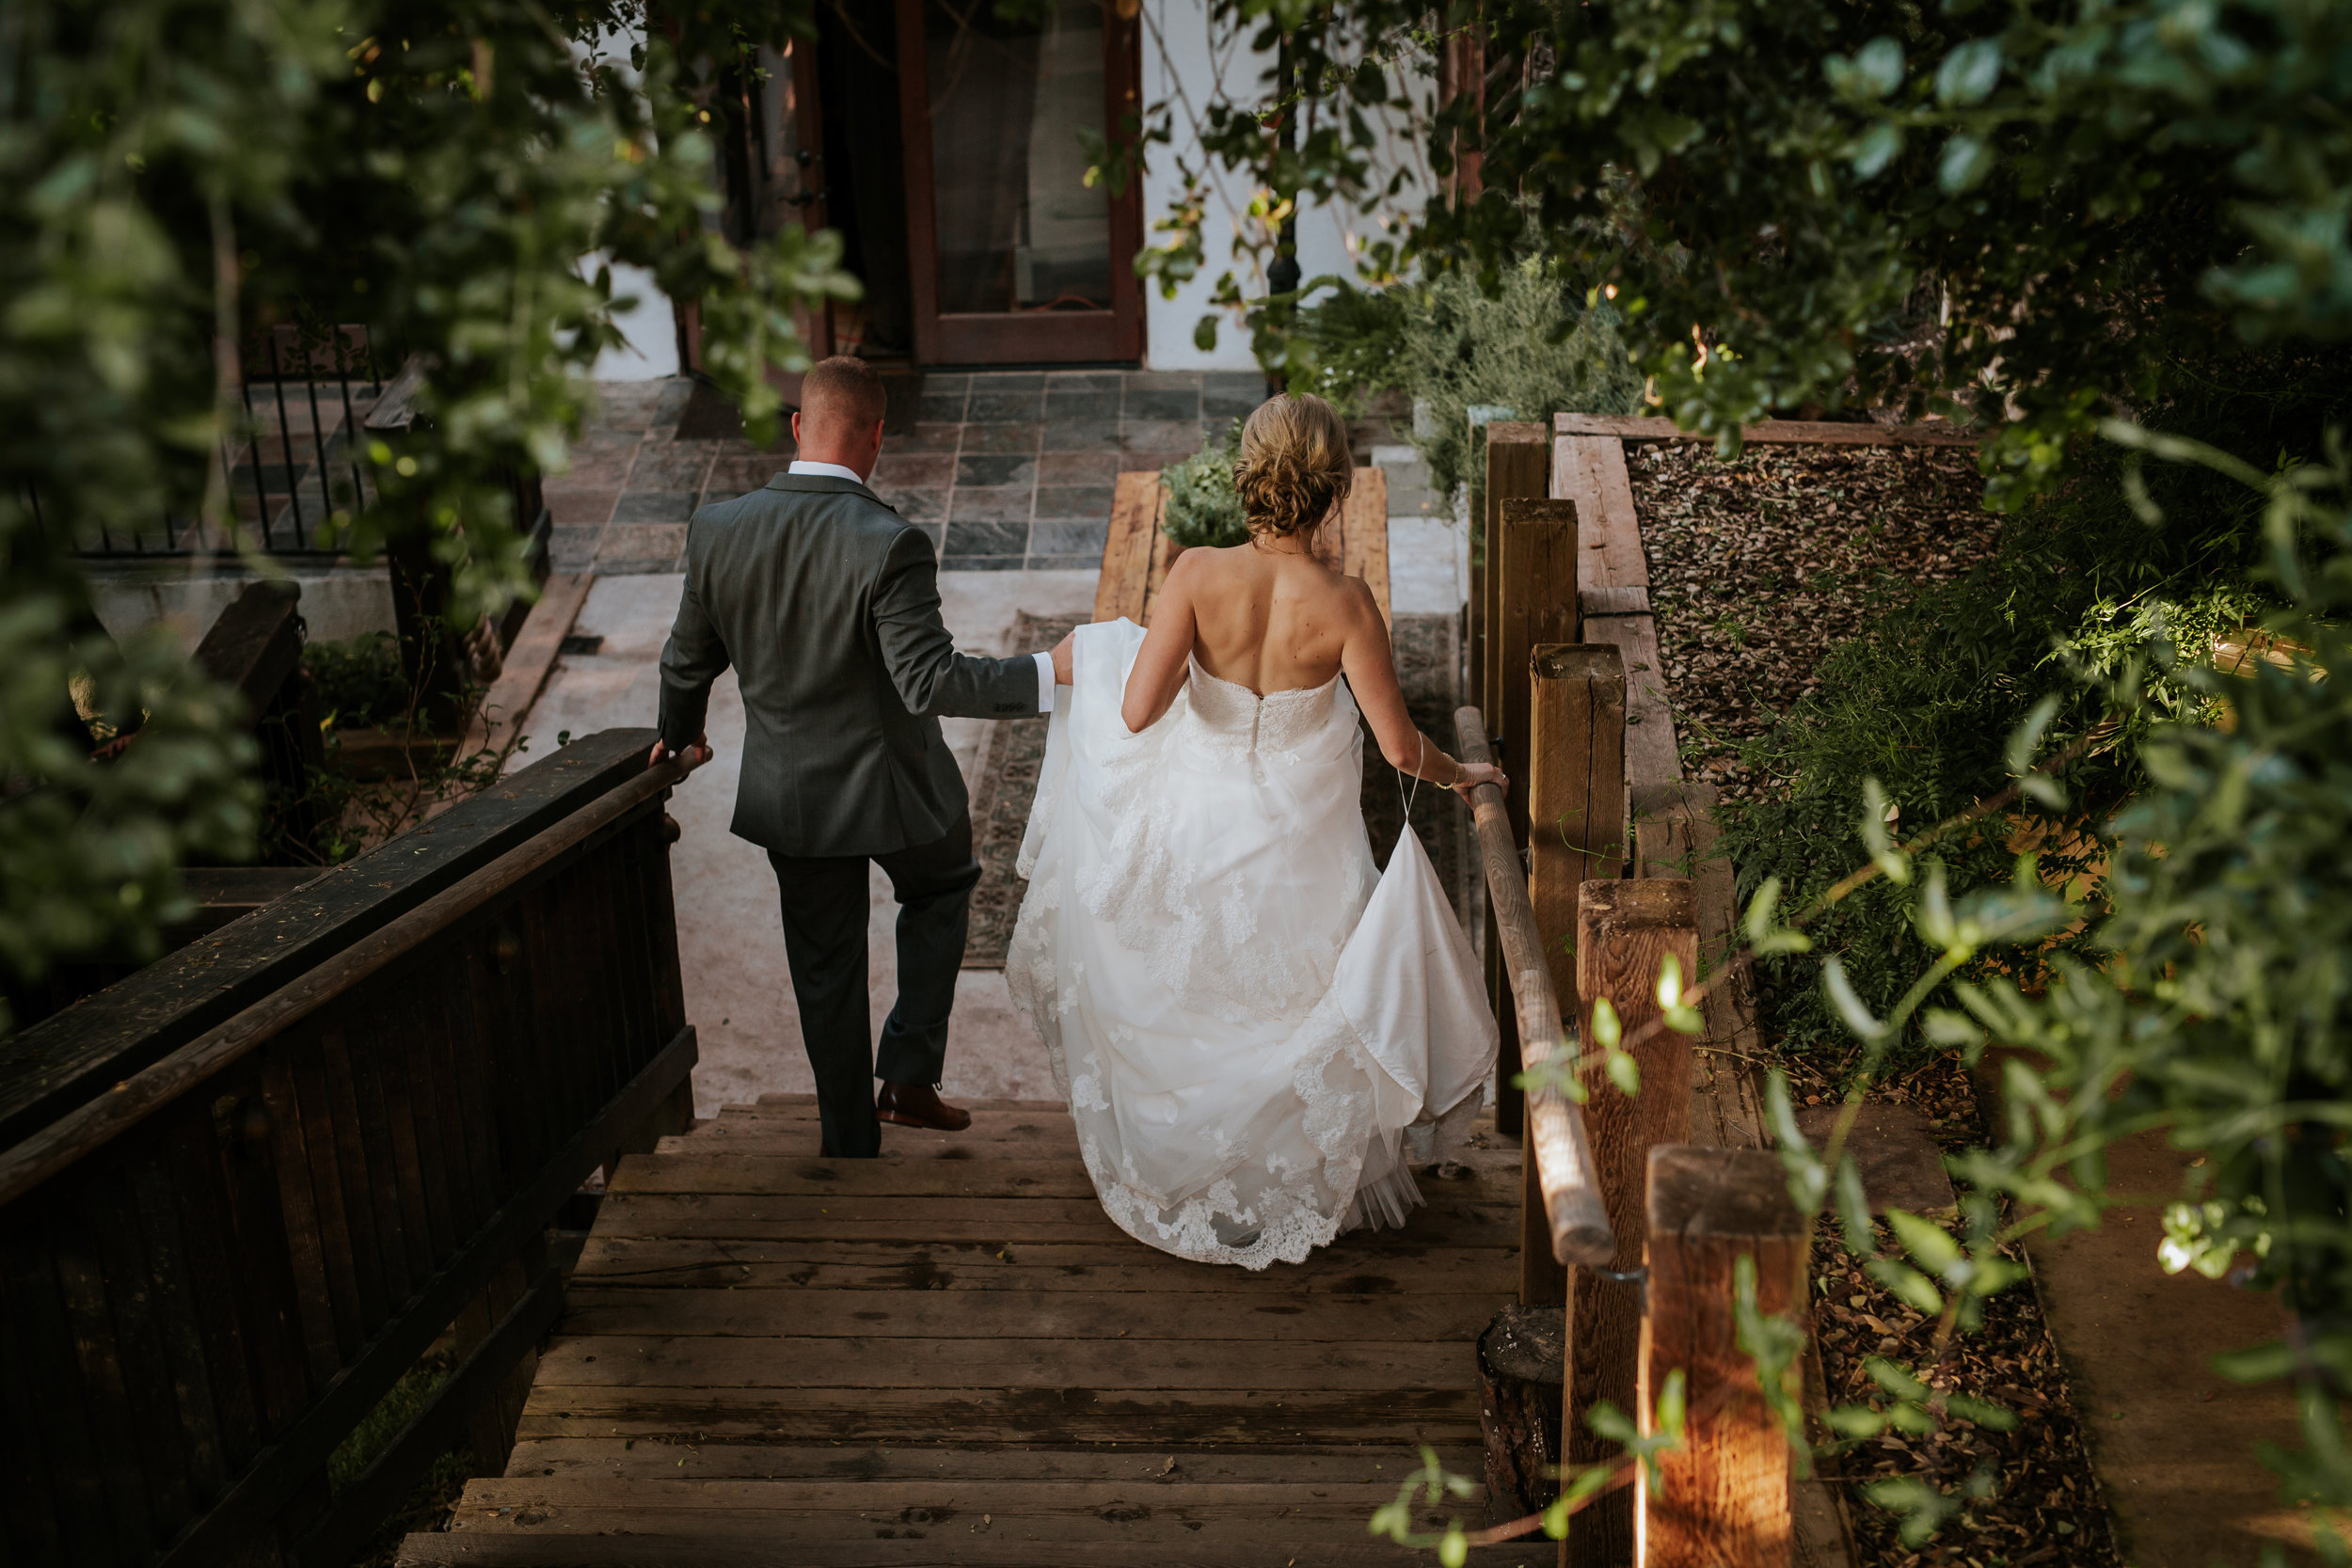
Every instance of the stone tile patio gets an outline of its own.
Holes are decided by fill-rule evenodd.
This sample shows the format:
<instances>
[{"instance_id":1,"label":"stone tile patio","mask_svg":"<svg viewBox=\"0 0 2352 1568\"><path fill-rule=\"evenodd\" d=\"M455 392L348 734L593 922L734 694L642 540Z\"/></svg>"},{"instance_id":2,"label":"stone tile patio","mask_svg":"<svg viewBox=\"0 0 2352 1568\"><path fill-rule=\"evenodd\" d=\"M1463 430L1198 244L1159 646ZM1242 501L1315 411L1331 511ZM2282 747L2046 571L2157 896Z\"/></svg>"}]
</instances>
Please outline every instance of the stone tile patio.
<instances>
[{"instance_id":1,"label":"stone tile patio","mask_svg":"<svg viewBox=\"0 0 2352 1568\"><path fill-rule=\"evenodd\" d=\"M1264 381L1252 372L1056 372L927 374L914 429L887 439L872 483L882 498L930 533L946 571L1095 569L1106 536L1115 475L1123 469L1155 468L1188 454L1263 399ZM573 451L571 470L545 485L553 518L555 569L612 576L678 571L688 520L696 507L740 495L764 483L790 459L788 435L765 451L743 440L678 440L674 434L691 388L686 379L605 385L602 408Z\"/></svg>"}]
</instances>

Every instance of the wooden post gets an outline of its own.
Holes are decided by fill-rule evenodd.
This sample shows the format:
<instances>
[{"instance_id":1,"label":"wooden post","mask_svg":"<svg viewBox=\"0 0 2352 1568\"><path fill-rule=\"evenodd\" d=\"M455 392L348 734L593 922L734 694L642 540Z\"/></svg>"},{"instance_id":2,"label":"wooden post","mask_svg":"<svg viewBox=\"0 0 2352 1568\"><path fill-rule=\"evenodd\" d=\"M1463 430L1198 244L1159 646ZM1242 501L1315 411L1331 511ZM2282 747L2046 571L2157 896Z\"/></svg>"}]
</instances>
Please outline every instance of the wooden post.
<instances>
[{"instance_id":1,"label":"wooden post","mask_svg":"<svg viewBox=\"0 0 2352 1568\"><path fill-rule=\"evenodd\" d=\"M1472 542L1475 584L1471 612L1473 634L1470 672L1478 706L1490 727L1502 725L1505 700L1499 626L1502 601L1502 508L1506 500L1541 499L1549 492L1549 430L1539 421L1492 421L1486 426L1485 487L1472 521L1477 533ZM1486 969L1490 1004L1501 1022L1497 1126L1502 1135L1518 1136L1523 1123L1523 1097L1509 1085L1522 1064L1508 979L1489 901L1485 931ZM1513 807L1512 821L1522 822L1524 815Z\"/></svg>"},{"instance_id":2,"label":"wooden post","mask_svg":"<svg viewBox=\"0 0 2352 1568\"><path fill-rule=\"evenodd\" d=\"M1524 847L1528 830L1526 774L1530 752L1532 658L1534 646L1578 641L1577 552L1578 516L1574 503L1538 499L1504 499L1494 510L1501 519L1493 551L1499 601L1488 637L1504 672L1493 705L1484 711L1504 739L1500 761L1504 771L1519 778L1505 802L1515 842ZM1516 1136L1523 1118L1523 1097L1508 1086L1522 1059L1511 1014L1497 997L1497 1016L1504 1021L1499 1060L1498 1130ZM1496 981L1493 932L1489 930L1489 982Z\"/></svg>"},{"instance_id":3,"label":"wooden post","mask_svg":"<svg viewBox=\"0 0 2352 1568\"><path fill-rule=\"evenodd\" d=\"M1587 880L1579 892L1576 958L1581 1049L1593 1053L1592 1012L1597 1000L1609 1000L1629 1037L1660 1013L1654 990L1662 960L1672 954L1687 979L1696 973L1695 903L1691 881L1678 879ZM1629 1274L1642 1264L1648 1150L1661 1144L1680 1144L1687 1137L1692 1051L1685 1037L1664 1031L1643 1045L1629 1047L1640 1070L1639 1094L1629 1097L1616 1088L1598 1060L1585 1066L1586 1115L1597 1172L1618 1251L1613 1270ZM1567 1312L1566 1404L1564 1439L1570 1465L1589 1465L1613 1458L1613 1449L1593 1435L1583 1418L1597 1401L1631 1409L1635 1392L1641 1291L1633 1285L1580 1269L1571 1276ZM1614 1566L1633 1560L1633 1498L1622 1489L1595 1502L1568 1540L1568 1563Z\"/></svg>"},{"instance_id":4,"label":"wooden post","mask_svg":"<svg viewBox=\"0 0 2352 1568\"><path fill-rule=\"evenodd\" d=\"M1643 1325L1637 1389L1640 1431L1651 1433L1655 1395L1672 1370L1685 1372L1688 1415L1683 1448L1661 1455L1661 1489L1637 1479L1639 1563L1645 1568L1790 1568L1793 1547L1788 1441L1760 1395L1753 1361L1737 1346L1733 1273L1739 1257L1755 1259L1757 1310L1779 1316L1804 1303L1805 1259L1803 1220L1789 1201L1778 1159L1763 1150L1669 1147L1651 1149L1646 1171L1649 1311Z\"/></svg>"},{"instance_id":5,"label":"wooden post","mask_svg":"<svg viewBox=\"0 0 2352 1568\"><path fill-rule=\"evenodd\" d=\"M1497 421L1487 424L1483 505L1478 516L1479 533L1473 540L1473 559L1480 575L1472 671L1480 707L1491 723L1499 723L1504 694L1501 647L1494 634L1502 614L1502 575L1500 549L1504 501L1545 499L1549 484L1549 449L1545 425L1534 421Z\"/></svg>"},{"instance_id":6,"label":"wooden post","mask_svg":"<svg viewBox=\"0 0 2352 1568\"><path fill-rule=\"evenodd\" d=\"M1579 889L1584 881L1615 879L1622 862L1623 759L1626 681L1621 657L1614 647L1545 643L1533 651L1530 745L1523 789L1530 812L1529 856L1530 897L1552 985L1565 1013L1579 1014L1576 958ZM1526 1188L1520 1298L1526 1305L1560 1306L1566 1300L1567 1273L1552 1257L1532 1162L1522 1162Z\"/></svg>"}]
</instances>

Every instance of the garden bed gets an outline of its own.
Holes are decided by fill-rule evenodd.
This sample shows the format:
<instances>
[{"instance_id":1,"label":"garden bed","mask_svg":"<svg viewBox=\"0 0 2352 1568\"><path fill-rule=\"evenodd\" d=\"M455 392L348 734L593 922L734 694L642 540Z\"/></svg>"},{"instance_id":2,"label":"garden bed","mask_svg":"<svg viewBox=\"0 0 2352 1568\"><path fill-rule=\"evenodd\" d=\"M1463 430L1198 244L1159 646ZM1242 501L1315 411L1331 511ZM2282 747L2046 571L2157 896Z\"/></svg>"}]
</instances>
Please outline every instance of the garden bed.
<instances>
[{"instance_id":1,"label":"garden bed","mask_svg":"<svg viewBox=\"0 0 2352 1568\"><path fill-rule=\"evenodd\" d=\"M1858 632L1875 614L1928 583L1963 577L1993 558L2001 520L1981 510L1982 483L1971 450L1947 447L1752 447L1741 460L1724 464L1700 442L1629 442L1626 460L1650 569L1650 597L1682 742L1685 778L1715 784L1726 800L1757 799L1771 788L1771 760L1742 758L1741 747L1763 738L1779 714L1815 689L1815 669L1830 647Z\"/></svg>"},{"instance_id":2,"label":"garden bed","mask_svg":"<svg viewBox=\"0 0 2352 1568\"><path fill-rule=\"evenodd\" d=\"M1777 719L1817 689L1819 666L1831 650L1925 587L1992 568L2001 520L1981 511L1982 482L1968 449L1753 447L1742 460L1724 464L1698 442L1628 443L1628 467L1649 567L1650 594L1687 779L1714 784L1727 801L1764 801L1787 787L1768 741ZM1878 1355L1915 1369L1938 1389L1994 1402L2019 1415L2018 1429L2003 1433L1954 1419L1925 1438L1891 1431L1823 1460L1823 1473L1847 1484L1856 1562L1873 1568L1947 1564L2117 1564L2111 1524L2061 1362L2033 1288L2018 1286L1991 1299L1982 1331L1955 1337L1937 1358L1935 1323L1867 1277L1831 1227L1823 1227L1813 1262L1815 1326L1829 1402L1867 1402L1878 1391L1866 1364ZM1990 1131L1968 1072L1943 1054L1871 1088L1871 1099L1918 1105L1945 1152L1982 1143ZM1899 1539L1898 1518L1861 1499L1871 1481L1909 1476L1957 1497L1979 1477L1994 1482L1927 1543L1914 1547ZM1831 1104L1842 1094L1835 1064L1783 1050L1768 984L1758 1016L1765 1065L1785 1068L1800 1104Z\"/></svg>"}]
</instances>

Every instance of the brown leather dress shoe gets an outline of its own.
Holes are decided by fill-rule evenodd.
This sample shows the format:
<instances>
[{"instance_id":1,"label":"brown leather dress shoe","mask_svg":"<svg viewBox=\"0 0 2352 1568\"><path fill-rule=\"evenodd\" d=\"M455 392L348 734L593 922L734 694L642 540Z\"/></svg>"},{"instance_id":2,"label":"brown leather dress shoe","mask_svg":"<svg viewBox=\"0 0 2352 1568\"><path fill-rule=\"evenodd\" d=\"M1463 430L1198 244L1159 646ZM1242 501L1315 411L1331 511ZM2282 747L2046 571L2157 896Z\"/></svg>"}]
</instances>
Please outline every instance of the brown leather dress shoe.
<instances>
[{"instance_id":1,"label":"brown leather dress shoe","mask_svg":"<svg viewBox=\"0 0 2352 1568\"><path fill-rule=\"evenodd\" d=\"M899 1084L884 1082L878 1092L876 1103L877 1117L883 1122L944 1132L961 1132L972 1125L970 1113L942 1102L933 1085Z\"/></svg>"}]
</instances>

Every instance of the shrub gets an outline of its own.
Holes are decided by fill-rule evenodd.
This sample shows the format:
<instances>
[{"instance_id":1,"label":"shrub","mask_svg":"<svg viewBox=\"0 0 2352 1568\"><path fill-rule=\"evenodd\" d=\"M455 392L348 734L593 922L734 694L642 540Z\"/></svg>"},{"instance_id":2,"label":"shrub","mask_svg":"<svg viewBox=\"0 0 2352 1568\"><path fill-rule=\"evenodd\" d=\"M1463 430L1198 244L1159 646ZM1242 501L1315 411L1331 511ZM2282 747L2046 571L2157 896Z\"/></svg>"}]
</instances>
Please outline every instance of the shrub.
<instances>
[{"instance_id":1,"label":"shrub","mask_svg":"<svg viewBox=\"0 0 2352 1568\"><path fill-rule=\"evenodd\" d=\"M1169 493L1161 526L1168 537L1181 546L1228 547L1248 541L1248 523L1232 478L1239 456L1241 422L1232 422L1222 439L1161 470Z\"/></svg>"}]
</instances>

